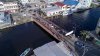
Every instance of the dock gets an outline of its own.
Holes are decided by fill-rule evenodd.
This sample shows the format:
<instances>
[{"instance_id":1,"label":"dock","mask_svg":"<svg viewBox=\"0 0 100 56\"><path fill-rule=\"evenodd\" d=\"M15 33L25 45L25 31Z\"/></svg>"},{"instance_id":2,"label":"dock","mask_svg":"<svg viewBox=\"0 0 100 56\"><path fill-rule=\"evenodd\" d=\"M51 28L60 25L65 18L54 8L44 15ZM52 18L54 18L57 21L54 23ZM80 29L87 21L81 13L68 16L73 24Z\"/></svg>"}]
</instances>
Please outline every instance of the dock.
<instances>
[{"instance_id":1,"label":"dock","mask_svg":"<svg viewBox=\"0 0 100 56\"><path fill-rule=\"evenodd\" d=\"M78 56L76 50L75 52L75 47L74 43L78 40L75 36L71 35L66 36L63 34L59 32L63 32L68 33L68 32L62 29L58 26L52 22L48 20L45 19L38 14L35 15L37 16L33 16L33 22L35 22L37 24L51 35L56 39L60 41L64 41L65 42L67 47L69 47L70 51L71 51L76 54L74 55L77 56Z\"/></svg>"}]
</instances>

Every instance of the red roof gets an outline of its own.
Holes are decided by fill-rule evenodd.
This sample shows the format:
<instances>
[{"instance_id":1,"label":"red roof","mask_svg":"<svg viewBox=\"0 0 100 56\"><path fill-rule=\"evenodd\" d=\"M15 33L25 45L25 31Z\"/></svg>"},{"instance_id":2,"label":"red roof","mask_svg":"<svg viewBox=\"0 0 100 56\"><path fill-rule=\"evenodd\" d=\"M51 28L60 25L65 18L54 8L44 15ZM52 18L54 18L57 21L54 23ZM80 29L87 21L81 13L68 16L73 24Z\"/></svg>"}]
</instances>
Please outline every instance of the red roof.
<instances>
[{"instance_id":1,"label":"red roof","mask_svg":"<svg viewBox=\"0 0 100 56\"><path fill-rule=\"evenodd\" d=\"M60 2L55 2L57 3L53 3L59 6L63 6L66 5Z\"/></svg>"}]
</instances>

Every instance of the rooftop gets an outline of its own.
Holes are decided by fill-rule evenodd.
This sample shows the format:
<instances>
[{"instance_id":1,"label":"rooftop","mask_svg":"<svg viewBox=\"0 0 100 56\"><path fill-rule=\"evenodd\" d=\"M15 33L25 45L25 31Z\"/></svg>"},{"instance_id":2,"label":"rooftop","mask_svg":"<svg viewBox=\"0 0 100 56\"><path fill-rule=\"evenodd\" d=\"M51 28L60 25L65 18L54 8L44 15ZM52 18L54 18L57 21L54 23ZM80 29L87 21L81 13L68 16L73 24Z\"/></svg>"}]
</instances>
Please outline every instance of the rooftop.
<instances>
[{"instance_id":1,"label":"rooftop","mask_svg":"<svg viewBox=\"0 0 100 56\"><path fill-rule=\"evenodd\" d=\"M63 3L67 5L76 5L80 2L73 0L64 0L64 2Z\"/></svg>"},{"instance_id":2,"label":"rooftop","mask_svg":"<svg viewBox=\"0 0 100 56\"><path fill-rule=\"evenodd\" d=\"M42 11L50 13L48 12L51 12L60 11L61 9L61 8L54 6L55 7L51 7L44 9L42 9Z\"/></svg>"},{"instance_id":3,"label":"rooftop","mask_svg":"<svg viewBox=\"0 0 100 56\"><path fill-rule=\"evenodd\" d=\"M74 56L71 53L68 53L69 51L64 46L63 42L61 43L61 42L60 43L57 43L53 41L53 42L48 43L40 47L36 48L35 50L33 50L36 56ZM66 49L66 50L65 50ZM64 51L65 51L65 52ZM67 51L67 52L66 51Z\"/></svg>"},{"instance_id":4,"label":"rooftop","mask_svg":"<svg viewBox=\"0 0 100 56\"><path fill-rule=\"evenodd\" d=\"M55 2L57 3L53 3L59 6L63 6L66 5L60 2Z\"/></svg>"}]
</instances>

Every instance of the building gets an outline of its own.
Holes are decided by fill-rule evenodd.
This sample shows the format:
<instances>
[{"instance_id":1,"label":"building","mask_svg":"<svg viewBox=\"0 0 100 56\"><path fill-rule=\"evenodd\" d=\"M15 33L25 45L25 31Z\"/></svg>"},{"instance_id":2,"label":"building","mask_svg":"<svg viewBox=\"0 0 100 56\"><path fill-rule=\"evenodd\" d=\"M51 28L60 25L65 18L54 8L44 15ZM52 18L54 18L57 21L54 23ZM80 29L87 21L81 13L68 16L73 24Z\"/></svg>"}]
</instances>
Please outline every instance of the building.
<instances>
[{"instance_id":1,"label":"building","mask_svg":"<svg viewBox=\"0 0 100 56\"><path fill-rule=\"evenodd\" d=\"M33 3L37 3L41 1L39 0L20 0L20 3L22 3L22 5L30 4Z\"/></svg>"},{"instance_id":2,"label":"building","mask_svg":"<svg viewBox=\"0 0 100 56\"><path fill-rule=\"evenodd\" d=\"M53 4L55 4L55 5L63 10L63 15L68 15L72 13L71 11L71 7L70 6L60 2L57 2Z\"/></svg>"},{"instance_id":3,"label":"building","mask_svg":"<svg viewBox=\"0 0 100 56\"><path fill-rule=\"evenodd\" d=\"M54 2L56 3L51 3L55 6L48 7L43 9L42 11L46 13L44 14L48 15L46 16L49 17L57 15L67 15L72 14L72 12L71 8L76 5L72 4L70 5L65 2L64 3L60 2Z\"/></svg>"},{"instance_id":4,"label":"building","mask_svg":"<svg viewBox=\"0 0 100 56\"><path fill-rule=\"evenodd\" d=\"M7 11L14 13L18 12L19 8L17 2L8 2L4 3L4 10Z\"/></svg>"},{"instance_id":5,"label":"building","mask_svg":"<svg viewBox=\"0 0 100 56\"><path fill-rule=\"evenodd\" d=\"M0 23L11 23L11 21L10 14L7 13L9 12L0 12Z\"/></svg>"},{"instance_id":6,"label":"building","mask_svg":"<svg viewBox=\"0 0 100 56\"><path fill-rule=\"evenodd\" d=\"M76 0L64 0L64 2L63 3L69 6L76 6L79 2Z\"/></svg>"},{"instance_id":7,"label":"building","mask_svg":"<svg viewBox=\"0 0 100 56\"><path fill-rule=\"evenodd\" d=\"M76 12L80 9L87 9L91 7L92 0L64 0L64 2L63 3L69 6L70 6L70 7L72 11L72 12Z\"/></svg>"},{"instance_id":8,"label":"building","mask_svg":"<svg viewBox=\"0 0 100 56\"><path fill-rule=\"evenodd\" d=\"M3 2L0 2L0 11L4 11L4 6Z\"/></svg>"},{"instance_id":9,"label":"building","mask_svg":"<svg viewBox=\"0 0 100 56\"><path fill-rule=\"evenodd\" d=\"M11 23L11 17L9 13L7 12L0 12L0 29L9 25L11 25L12 21Z\"/></svg>"},{"instance_id":10,"label":"building","mask_svg":"<svg viewBox=\"0 0 100 56\"><path fill-rule=\"evenodd\" d=\"M73 13L75 11L77 11L76 6L77 6L79 2L76 0L64 0L64 2L63 3L69 7L70 7L70 12Z\"/></svg>"},{"instance_id":11,"label":"building","mask_svg":"<svg viewBox=\"0 0 100 56\"><path fill-rule=\"evenodd\" d=\"M49 17L57 15L63 15L63 10L60 8L56 6L52 7L51 7L43 9L41 10L47 15L45 16Z\"/></svg>"},{"instance_id":12,"label":"building","mask_svg":"<svg viewBox=\"0 0 100 56\"><path fill-rule=\"evenodd\" d=\"M27 0L20 0L20 1L23 5L27 3L29 3L29 1Z\"/></svg>"},{"instance_id":13,"label":"building","mask_svg":"<svg viewBox=\"0 0 100 56\"><path fill-rule=\"evenodd\" d=\"M18 2L3 2L5 3L1 2L0 3L0 11L6 11L7 12L8 11L12 13L14 13L18 12L19 8L18 4L16 3Z\"/></svg>"},{"instance_id":14,"label":"building","mask_svg":"<svg viewBox=\"0 0 100 56\"><path fill-rule=\"evenodd\" d=\"M79 0L79 2L77 6L75 7L78 9L87 9L91 7L92 1L93 0Z\"/></svg>"},{"instance_id":15,"label":"building","mask_svg":"<svg viewBox=\"0 0 100 56\"><path fill-rule=\"evenodd\" d=\"M59 2L63 2L65 0L44 0L45 2L49 4Z\"/></svg>"}]
</instances>

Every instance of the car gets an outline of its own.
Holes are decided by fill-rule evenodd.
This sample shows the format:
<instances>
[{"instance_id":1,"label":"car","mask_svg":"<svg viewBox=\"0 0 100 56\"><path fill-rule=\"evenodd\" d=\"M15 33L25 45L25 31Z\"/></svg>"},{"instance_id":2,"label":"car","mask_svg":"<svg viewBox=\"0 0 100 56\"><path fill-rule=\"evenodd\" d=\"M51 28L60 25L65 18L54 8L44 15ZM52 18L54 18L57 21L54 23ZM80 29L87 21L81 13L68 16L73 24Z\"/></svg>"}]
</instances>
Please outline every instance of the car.
<instances>
[{"instance_id":1,"label":"car","mask_svg":"<svg viewBox=\"0 0 100 56\"><path fill-rule=\"evenodd\" d=\"M80 41L76 41L75 43L75 47L76 46L80 48L82 48L86 45L84 43Z\"/></svg>"}]
</instances>

